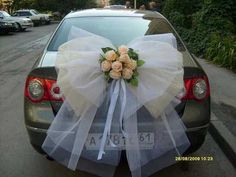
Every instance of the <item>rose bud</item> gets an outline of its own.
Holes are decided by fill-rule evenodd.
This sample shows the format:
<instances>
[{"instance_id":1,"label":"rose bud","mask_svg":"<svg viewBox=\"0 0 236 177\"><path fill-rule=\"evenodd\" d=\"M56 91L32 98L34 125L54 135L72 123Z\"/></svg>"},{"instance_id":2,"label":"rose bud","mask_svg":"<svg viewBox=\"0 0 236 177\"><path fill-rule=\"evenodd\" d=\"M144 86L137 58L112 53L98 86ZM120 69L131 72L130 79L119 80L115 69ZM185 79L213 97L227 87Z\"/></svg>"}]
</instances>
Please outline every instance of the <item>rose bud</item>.
<instances>
[{"instance_id":1,"label":"rose bud","mask_svg":"<svg viewBox=\"0 0 236 177\"><path fill-rule=\"evenodd\" d=\"M112 68L115 72L119 72L122 71L122 63L118 61L116 61L112 63Z\"/></svg>"},{"instance_id":2,"label":"rose bud","mask_svg":"<svg viewBox=\"0 0 236 177\"><path fill-rule=\"evenodd\" d=\"M111 62L110 62L106 60L101 63L101 68L103 72L109 71L111 68Z\"/></svg>"},{"instance_id":3,"label":"rose bud","mask_svg":"<svg viewBox=\"0 0 236 177\"><path fill-rule=\"evenodd\" d=\"M126 63L125 62L125 67L130 68L128 69L135 70L137 67L137 61L132 59L130 60Z\"/></svg>"},{"instance_id":4,"label":"rose bud","mask_svg":"<svg viewBox=\"0 0 236 177\"><path fill-rule=\"evenodd\" d=\"M120 56L118 60L121 62L126 63L130 60L130 58L128 54L123 54L121 55Z\"/></svg>"},{"instance_id":5,"label":"rose bud","mask_svg":"<svg viewBox=\"0 0 236 177\"><path fill-rule=\"evenodd\" d=\"M115 61L118 56L117 55L115 51L113 50L109 50L111 51L107 51L105 54L105 58L109 61Z\"/></svg>"},{"instance_id":6,"label":"rose bud","mask_svg":"<svg viewBox=\"0 0 236 177\"><path fill-rule=\"evenodd\" d=\"M129 50L129 48L127 46L123 45L121 45L118 49L118 51L120 55L127 54Z\"/></svg>"},{"instance_id":7,"label":"rose bud","mask_svg":"<svg viewBox=\"0 0 236 177\"><path fill-rule=\"evenodd\" d=\"M121 78L121 72L117 72L113 70L111 70L109 74L109 75L112 79L116 79L117 80Z\"/></svg>"},{"instance_id":8,"label":"rose bud","mask_svg":"<svg viewBox=\"0 0 236 177\"><path fill-rule=\"evenodd\" d=\"M128 68L124 68L122 72L122 77L125 79L131 79L132 75L133 75L133 71L132 70Z\"/></svg>"}]
</instances>

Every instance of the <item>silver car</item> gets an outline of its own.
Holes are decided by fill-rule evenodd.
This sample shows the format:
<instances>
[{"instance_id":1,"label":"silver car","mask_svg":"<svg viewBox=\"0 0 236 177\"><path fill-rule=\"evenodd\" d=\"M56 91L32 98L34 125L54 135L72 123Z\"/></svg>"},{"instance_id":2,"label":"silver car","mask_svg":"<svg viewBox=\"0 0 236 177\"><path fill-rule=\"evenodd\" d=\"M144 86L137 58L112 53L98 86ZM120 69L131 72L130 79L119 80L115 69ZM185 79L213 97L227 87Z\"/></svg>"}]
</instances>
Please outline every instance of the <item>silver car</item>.
<instances>
[{"instance_id":1,"label":"silver car","mask_svg":"<svg viewBox=\"0 0 236 177\"><path fill-rule=\"evenodd\" d=\"M34 26L48 24L52 21L51 20L48 14L42 14L33 9L26 9L22 10L19 10L13 13L14 18L15 17L22 18L27 18L32 20L34 24Z\"/></svg>"},{"instance_id":2,"label":"silver car","mask_svg":"<svg viewBox=\"0 0 236 177\"><path fill-rule=\"evenodd\" d=\"M60 88L56 85L57 75L55 64L56 57L59 46L68 41L69 37L69 33L72 27L77 27L102 36L111 40L116 45L124 44L139 36L156 34L173 33L177 40L178 50L183 54L184 66L184 79L186 91L182 97L182 102L175 108L187 128L186 132L191 144L190 148L185 153L189 153L197 150L203 143L208 129L210 118L210 90L207 76L194 57L188 51L177 33L167 20L160 14L156 12L132 10L93 9L75 12L68 14L62 21L52 36L43 52L30 72L26 80L24 98L24 104L25 122L26 126L32 146L40 153L44 153L41 146L45 139L47 130L61 106L63 101L61 97ZM149 113L144 107L139 110L141 115L140 119L147 120L151 118ZM99 115L96 115L94 126L104 126L99 124ZM144 126L141 121L139 126L147 129L149 128Z\"/></svg>"},{"instance_id":3,"label":"silver car","mask_svg":"<svg viewBox=\"0 0 236 177\"><path fill-rule=\"evenodd\" d=\"M0 11L0 17L1 19L15 21L18 29L20 30L18 31L24 31L28 28L29 28L33 27L33 23L32 20L31 20L28 18L22 18L14 17L10 15L6 12L4 11Z\"/></svg>"}]
</instances>

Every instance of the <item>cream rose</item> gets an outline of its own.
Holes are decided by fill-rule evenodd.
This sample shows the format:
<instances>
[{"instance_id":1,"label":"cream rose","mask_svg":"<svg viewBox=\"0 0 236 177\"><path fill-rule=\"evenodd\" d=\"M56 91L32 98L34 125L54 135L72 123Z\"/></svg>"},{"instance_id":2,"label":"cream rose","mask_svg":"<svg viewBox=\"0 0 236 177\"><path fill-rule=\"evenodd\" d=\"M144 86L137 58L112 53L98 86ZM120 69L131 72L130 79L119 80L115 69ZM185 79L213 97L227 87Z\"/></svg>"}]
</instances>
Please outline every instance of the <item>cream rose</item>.
<instances>
[{"instance_id":1,"label":"cream rose","mask_svg":"<svg viewBox=\"0 0 236 177\"><path fill-rule=\"evenodd\" d=\"M128 69L135 70L137 67L137 61L132 59L129 60L129 61L125 63L125 67L130 68Z\"/></svg>"},{"instance_id":2,"label":"cream rose","mask_svg":"<svg viewBox=\"0 0 236 177\"><path fill-rule=\"evenodd\" d=\"M109 74L109 75L112 79L116 79L117 80L121 78L121 72L117 72L113 70L111 70Z\"/></svg>"},{"instance_id":3,"label":"cream rose","mask_svg":"<svg viewBox=\"0 0 236 177\"><path fill-rule=\"evenodd\" d=\"M112 68L115 72L119 72L122 71L122 63L120 61L116 61L112 63Z\"/></svg>"},{"instance_id":4,"label":"cream rose","mask_svg":"<svg viewBox=\"0 0 236 177\"><path fill-rule=\"evenodd\" d=\"M133 71L132 70L128 68L124 68L122 71L122 75L124 79L131 79L132 75L133 75Z\"/></svg>"},{"instance_id":5,"label":"cream rose","mask_svg":"<svg viewBox=\"0 0 236 177\"><path fill-rule=\"evenodd\" d=\"M130 60L130 58L128 54L123 54L121 55L120 56L118 60L121 62L126 63Z\"/></svg>"},{"instance_id":6,"label":"cream rose","mask_svg":"<svg viewBox=\"0 0 236 177\"><path fill-rule=\"evenodd\" d=\"M112 66L111 62L110 62L106 60L101 63L101 68L103 72L109 71L111 68L111 64Z\"/></svg>"},{"instance_id":7,"label":"cream rose","mask_svg":"<svg viewBox=\"0 0 236 177\"><path fill-rule=\"evenodd\" d=\"M123 45L121 45L118 49L118 51L120 55L127 54L129 50L129 48L127 46Z\"/></svg>"},{"instance_id":8,"label":"cream rose","mask_svg":"<svg viewBox=\"0 0 236 177\"><path fill-rule=\"evenodd\" d=\"M117 56L118 57L115 51L113 50L109 50L111 51L107 51L105 54L105 58L109 61L112 61L116 60Z\"/></svg>"}]
</instances>

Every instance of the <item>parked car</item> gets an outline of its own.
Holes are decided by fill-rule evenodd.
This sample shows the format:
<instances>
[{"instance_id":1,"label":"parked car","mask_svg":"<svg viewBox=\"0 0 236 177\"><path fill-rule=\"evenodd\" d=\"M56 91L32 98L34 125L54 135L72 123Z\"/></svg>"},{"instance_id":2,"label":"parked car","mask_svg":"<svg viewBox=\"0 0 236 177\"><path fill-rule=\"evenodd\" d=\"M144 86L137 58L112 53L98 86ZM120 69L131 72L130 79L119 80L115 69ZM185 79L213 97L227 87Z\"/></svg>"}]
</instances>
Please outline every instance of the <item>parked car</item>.
<instances>
[{"instance_id":1,"label":"parked car","mask_svg":"<svg viewBox=\"0 0 236 177\"><path fill-rule=\"evenodd\" d=\"M36 14L44 15L46 18L47 19L46 22L48 25L50 23L53 17L52 13L46 13L48 14L38 12L37 10L33 9L30 10Z\"/></svg>"},{"instance_id":2,"label":"parked car","mask_svg":"<svg viewBox=\"0 0 236 177\"><path fill-rule=\"evenodd\" d=\"M40 14L40 13L33 9L27 9L25 10L19 10L13 13L13 16L16 17L24 18L28 18L32 20L35 26L39 25L48 24L49 24L51 20L50 19L49 15L45 14Z\"/></svg>"},{"instance_id":3,"label":"parked car","mask_svg":"<svg viewBox=\"0 0 236 177\"><path fill-rule=\"evenodd\" d=\"M186 93L182 98L182 102L175 108L187 128L186 132L191 144L190 147L186 153L194 152L203 144L208 128L210 120L210 90L207 76L194 57L189 53L180 37L165 17L156 12L149 11L127 10L98 9L75 12L68 14L62 21L52 36L42 54L28 75L25 86L24 101L24 108L25 124L29 135L30 141L33 146L38 152L43 153L41 146L45 139L47 130L64 101L61 97L60 88L56 85L57 75L55 67L55 62L59 46L68 41L68 37L71 29L77 27L102 36L111 40L116 45L126 44L134 38L146 35L172 33L174 34L177 40L177 49L183 54L184 78ZM139 110L142 115L150 116L145 108ZM97 123L95 118L94 126L105 126ZM141 122L138 126L143 127L149 123L147 121L144 126ZM148 117L143 116L142 119L148 120Z\"/></svg>"},{"instance_id":4,"label":"parked car","mask_svg":"<svg viewBox=\"0 0 236 177\"><path fill-rule=\"evenodd\" d=\"M108 9L125 9L127 7L124 5L108 5L110 6L106 6L103 8Z\"/></svg>"},{"instance_id":5,"label":"parked car","mask_svg":"<svg viewBox=\"0 0 236 177\"><path fill-rule=\"evenodd\" d=\"M0 19L0 34L8 34L9 32L13 32L18 30L17 27L16 23L14 21L4 20Z\"/></svg>"},{"instance_id":6,"label":"parked car","mask_svg":"<svg viewBox=\"0 0 236 177\"><path fill-rule=\"evenodd\" d=\"M3 19L8 20L12 20L16 22L17 27L19 30L20 31L24 31L28 28L33 27L33 23L32 20L31 20L28 18L22 18L14 17L10 15L6 12L4 11L0 11L0 18Z\"/></svg>"}]
</instances>

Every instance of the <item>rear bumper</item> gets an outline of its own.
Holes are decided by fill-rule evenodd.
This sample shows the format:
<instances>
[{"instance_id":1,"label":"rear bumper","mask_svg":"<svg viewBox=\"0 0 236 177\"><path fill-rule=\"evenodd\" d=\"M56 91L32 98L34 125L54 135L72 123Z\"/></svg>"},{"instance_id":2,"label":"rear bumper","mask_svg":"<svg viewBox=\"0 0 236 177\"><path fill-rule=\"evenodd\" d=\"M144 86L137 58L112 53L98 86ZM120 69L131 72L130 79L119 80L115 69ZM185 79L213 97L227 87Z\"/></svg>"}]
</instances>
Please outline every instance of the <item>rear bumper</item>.
<instances>
[{"instance_id":1,"label":"rear bumper","mask_svg":"<svg viewBox=\"0 0 236 177\"><path fill-rule=\"evenodd\" d=\"M204 142L205 138L209 125L210 124L206 124L200 127L188 128L186 132L188 137L191 144L191 145L187 151L185 152L187 153L191 153L199 149ZM45 154L41 147L46 137L47 129L42 129L29 126L26 126L30 140L31 145L33 146L36 151L42 154Z\"/></svg>"},{"instance_id":2,"label":"rear bumper","mask_svg":"<svg viewBox=\"0 0 236 177\"><path fill-rule=\"evenodd\" d=\"M58 110L61 104L60 102L52 104L49 102L44 102L33 104L25 97L25 122L28 132L31 144L35 147L36 150L42 153L43 152L41 148L42 144L44 141L48 127L49 127L55 116L52 109ZM210 120L210 100L206 100L206 101L199 103L193 100L189 100L185 105L185 109L181 118L187 128L187 134L191 143L191 147L189 148L188 152L192 152L196 150L201 146L205 139L205 135L206 135ZM51 108L53 104L53 109ZM148 130L148 128L145 129Z\"/></svg>"}]
</instances>

